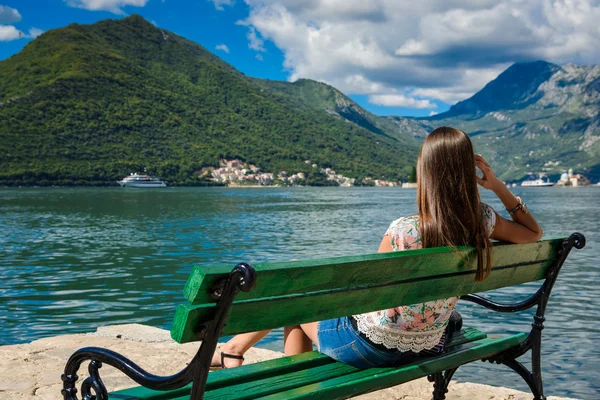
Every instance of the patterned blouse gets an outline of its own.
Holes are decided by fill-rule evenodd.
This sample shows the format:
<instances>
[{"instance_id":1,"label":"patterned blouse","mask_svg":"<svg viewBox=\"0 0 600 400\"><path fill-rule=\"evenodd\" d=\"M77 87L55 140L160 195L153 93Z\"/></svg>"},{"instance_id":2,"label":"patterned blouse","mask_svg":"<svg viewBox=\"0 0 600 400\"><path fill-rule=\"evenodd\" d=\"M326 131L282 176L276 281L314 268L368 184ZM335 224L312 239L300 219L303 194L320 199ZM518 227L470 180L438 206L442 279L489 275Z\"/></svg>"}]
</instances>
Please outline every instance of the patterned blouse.
<instances>
[{"instance_id":1,"label":"patterned blouse","mask_svg":"<svg viewBox=\"0 0 600 400\"><path fill-rule=\"evenodd\" d=\"M397 349L403 352L408 351L420 352L426 350L432 350L442 341L449 318L459 298L453 297L444 299L383 310L353 316L356 321L358 330L368 337L374 343L381 344L390 349ZM394 251L410 250L422 248L422 239L419 233L419 220L417 215L398 219L392 222L386 233L390 239ZM482 202L482 211L489 234L493 232L496 221L496 214L492 207Z\"/></svg>"}]
</instances>

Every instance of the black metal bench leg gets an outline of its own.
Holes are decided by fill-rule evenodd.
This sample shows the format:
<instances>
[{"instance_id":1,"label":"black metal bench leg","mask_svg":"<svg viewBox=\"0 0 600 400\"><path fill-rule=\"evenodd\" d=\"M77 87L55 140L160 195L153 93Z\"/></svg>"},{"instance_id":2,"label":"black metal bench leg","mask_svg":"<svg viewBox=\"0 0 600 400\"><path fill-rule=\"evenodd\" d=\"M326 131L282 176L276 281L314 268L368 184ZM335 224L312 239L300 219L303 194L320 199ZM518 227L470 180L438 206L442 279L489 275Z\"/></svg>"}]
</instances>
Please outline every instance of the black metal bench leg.
<instances>
[{"instance_id":1,"label":"black metal bench leg","mask_svg":"<svg viewBox=\"0 0 600 400\"><path fill-rule=\"evenodd\" d=\"M536 316L534 319L533 328L528 338L521 345L494 356L488 359L482 359L491 363L504 364L520 375L528 385L534 397L534 400L547 400L543 392L543 388L541 366L541 332L543 328L543 317ZM532 367L531 372L520 362L516 360L528 351L531 351Z\"/></svg>"},{"instance_id":2,"label":"black metal bench leg","mask_svg":"<svg viewBox=\"0 0 600 400\"><path fill-rule=\"evenodd\" d=\"M521 363L515 360L504 360L498 364L503 364L507 366L512 369L519 374L528 385L531 391L534 396L534 400L546 400L546 396L543 396L543 392L540 392L533 374L528 371ZM541 379L539 383L541 386Z\"/></svg>"},{"instance_id":3,"label":"black metal bench leg","mask_svg":"<svg viewBox=\"0 0 600 400\"><path fill-rule=\"evenodd\" d=\"M538 329L539 335L537 340L533 340L531 351L532 351L531 357L532 357L532 374L533 385L535 388L535 390L531 389L534 395L534 400L546 400L543 390L543 386L541 366L541 329L543 329L543 324L539 330ZM536 321L540 323L540 326L543 322L543 318L541 318L541 321L537 321L538 317L535 317ZM534 325L536 324L534 321Z\"/></svg>"},{"instance_id":4,"label":"black metal bench leg","mask_svg":"<svg viewBox=\"0 0 600 400\"><path fill-rule=\"evenodd\" d=\"M541 365L541 332L543 328L544 317L535 316L532 331L526 341L516 348L510 349L487 360L492 363L502 364L507 366L519 374L528 385L534 397L534 400L546 400L543 391L543 387ZM531 372L520 362L516 360L528 351L531 351L532 367Z\"/></svg>"},{"instance_id":5,"label":"black metal bench leg","mask_svg":"<svg viewBox=\"0 0 600 400\"><path fill-rule=\"evenodd\" d=\"M450 369L443 372L439 372L428 376L428 380L434 383L433 400L445 400L448 390L448 386L452 378L458 367Z\"/></svg>"},{"instance_id":6,"label":"black metal bench leg","mask_svg":"<svg viewBox=\"0 0 600 400\"><path fill-rule=\"evenodd\" d=\"M211 360L217 346L219 337L227 320L227 315L230 308L236 295L240 290L249 291L254 286L256 279L256 274L254 269L249 264L241 263L236 266L226 281L216 284L212 290L214 299L219 299L216 312L213 320L206 325L197 327L203 336L201 348L190 364L194 367L194 372L193 383L190 396L190 400L201 400L205 391Z\"/></svg>"}]
</instances>

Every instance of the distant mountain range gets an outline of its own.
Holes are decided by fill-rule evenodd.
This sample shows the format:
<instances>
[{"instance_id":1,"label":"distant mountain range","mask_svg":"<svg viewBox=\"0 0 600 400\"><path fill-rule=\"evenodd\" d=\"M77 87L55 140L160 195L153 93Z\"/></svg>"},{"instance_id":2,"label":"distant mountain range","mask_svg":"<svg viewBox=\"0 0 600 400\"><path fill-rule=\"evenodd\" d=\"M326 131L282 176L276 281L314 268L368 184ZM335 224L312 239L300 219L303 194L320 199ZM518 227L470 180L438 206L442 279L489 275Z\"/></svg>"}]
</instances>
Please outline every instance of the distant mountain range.
<instances>
[{"instance_id":1,"label":"distant mountain range","mask_svg":"<svg viewBox=\"0 0 600 400\"><path fill-rule=\"evenodd\" d=\"M525 178L530 173L547 173L555 176L570 168L588 175L596 181L600 178L600 66L580 66L569 64L562 67L542 61L535 62L514 64L469 99L459 102L448 111L428 118L408 120L419 124L411 132L415 135L423 135L436 127L446 125L459 127L470 134L478 150L488 157L502 179L517 180Z\"/></svg>"},{"instance_id":2,"label":"distant mountain range","mask_svg":"<svg viewBox=\"0 0 600 400\"><path fill-rule=\"evenodd\" d=\"M471 135L479 151L488 157L503 179L520 180L530 172L559 173L568 168L600 178L600 121L599 116L600 68L569 65L561 67L541 61L513 65L474 96L451 107L449 111L427 118L383 117L370 113L332 86L306 79L292 83L249 78L199 45L152 25L136 14L120 20L105 20L92 25L74 24L44 33L15 55L0 63L0 185L105 184L144 168L172 183L196 184L198 172L207 166L215 166L223 159L241 159L266 171L311 172L307 160L347 176L406 180L415 161L421 140L436 126L447 125L459 127Z\"/></svg>"}]
</instances>

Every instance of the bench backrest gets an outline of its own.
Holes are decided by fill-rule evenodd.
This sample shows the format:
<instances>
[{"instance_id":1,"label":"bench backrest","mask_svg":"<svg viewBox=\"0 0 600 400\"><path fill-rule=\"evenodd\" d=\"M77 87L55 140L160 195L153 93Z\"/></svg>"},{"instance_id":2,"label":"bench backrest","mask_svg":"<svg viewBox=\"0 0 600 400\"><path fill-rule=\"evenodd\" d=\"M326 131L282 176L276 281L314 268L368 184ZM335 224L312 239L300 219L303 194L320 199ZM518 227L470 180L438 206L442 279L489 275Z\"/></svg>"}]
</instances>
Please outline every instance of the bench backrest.
<instances>
[{"instance_id":1,"label":"bench backrest","mask_svg":"<svg viewBox=\"0 0 600 400\"><path fill-rule=\"evenodd\" d=\"M473 247L461 247L458 251L445 247L388 253L285 262L253 264L257 274L256 285L250 292L239 292L230 310L228 321L221 335L227 335L273 328L361 313L490 290L543 279L557 257L559 247L564 239L551 239L529 244L514 244L496 243L492 251L493 269L489 279L475 283L476 257ZM217 301L210 297L210 289L218 281L226 278L233 268L229 266L194 267L183 292L189 303L178 306L170 335L178 342L183 343L198 340L195 332L200 322L212 319Z\"/></svg>"}]
</instances>

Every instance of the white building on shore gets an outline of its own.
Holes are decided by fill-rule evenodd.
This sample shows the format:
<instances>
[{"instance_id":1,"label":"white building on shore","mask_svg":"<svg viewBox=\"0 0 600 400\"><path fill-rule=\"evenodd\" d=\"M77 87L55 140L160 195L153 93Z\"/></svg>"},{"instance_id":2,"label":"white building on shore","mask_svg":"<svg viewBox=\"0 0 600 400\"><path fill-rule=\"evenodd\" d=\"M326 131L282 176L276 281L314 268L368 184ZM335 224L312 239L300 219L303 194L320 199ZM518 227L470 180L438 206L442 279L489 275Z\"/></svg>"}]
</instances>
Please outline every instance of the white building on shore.
<instances>
[{"instance_id":1,"label":"white building on shore","mask_svg":"<svg viewBox=\"0 0 600 400\"><path fill-rule=\"evenodd\" d=\"M587 186L591 183L588 178L581 174L574 174L572 168L567 171L563 173L557 185L562 186L570 186L574 187Z\"/></svg>"}]
</instances>

